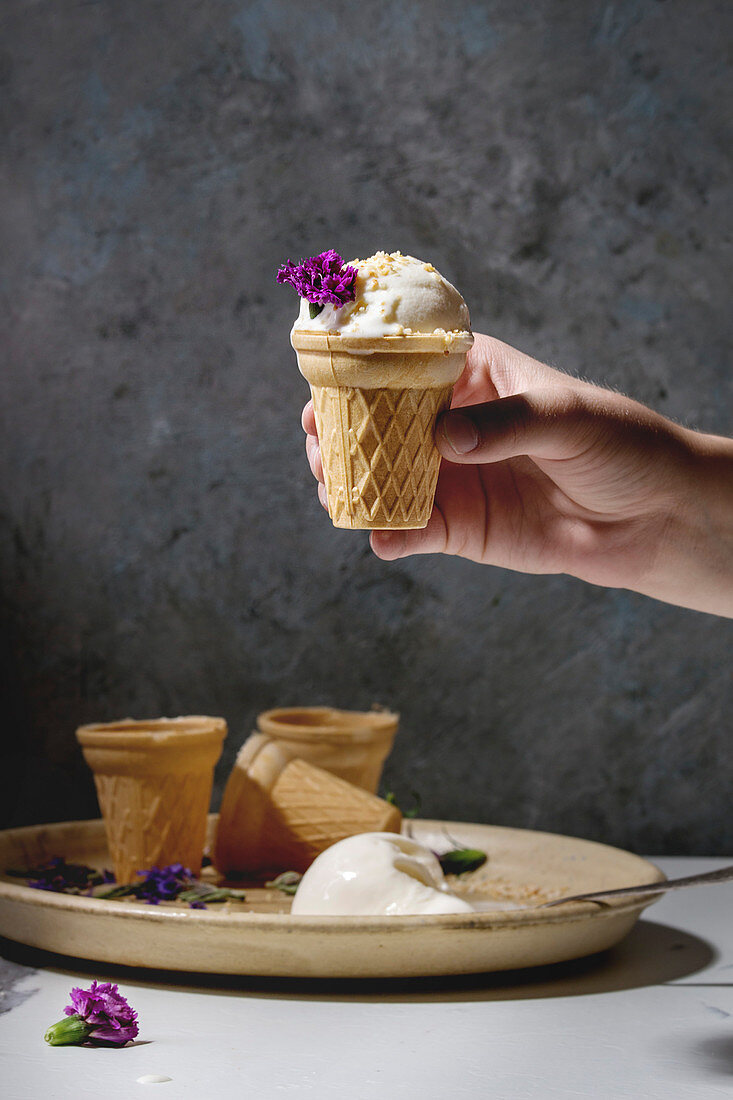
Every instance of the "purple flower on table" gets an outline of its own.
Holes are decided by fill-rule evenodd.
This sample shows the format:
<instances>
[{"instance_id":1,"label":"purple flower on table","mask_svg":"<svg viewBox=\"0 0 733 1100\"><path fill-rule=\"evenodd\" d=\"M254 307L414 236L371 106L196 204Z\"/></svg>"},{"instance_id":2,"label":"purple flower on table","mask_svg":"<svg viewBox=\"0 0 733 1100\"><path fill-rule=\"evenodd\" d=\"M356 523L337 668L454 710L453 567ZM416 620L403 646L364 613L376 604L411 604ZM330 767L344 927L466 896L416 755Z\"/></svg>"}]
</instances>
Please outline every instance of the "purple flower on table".
<instances>
[{"instance_id":1,"label":"purple flower on table","mask_svg":"<svg viewBox=\"0 0 733 1100\"><path fill-rule=\"evenodd\" d=\"M307 258L296 264L289 260L279 268L276 279L278 283L289 283L301 297L305 298L310 304L310 314L313 319L325 305L331 304L339 308L356 298L355 282L359 269L345 264L344 259L332 249L315 256Z\"/></svg>"},{"instance_id":2,"label":"purple flower on table","mask_svg":"<svg viewBox=\"0 0 733 1100\"><path fill-rule=\"evenodd\" d=\"M71 1005L65 1007L64 1011L67 1016L77 1015L95 1027L90 1033L90 1038L121 1045L135 1038L138 1034L137 1013L131 1007L124 996L119 993L117 984L93 982L88 990L77 987L71 990Z\"/></svg>"},{"instance_id":3,"label":"purple flower on table","mask_svg":"<svg viewBox=\"0 0 733 1100\"><path fill-rule=\"evenodd\" d=\"M64 1008L65 1017L46 1031L45 1040L51 1045L70 1045L86 1043L101 1045L123 1046L138 1035L137 1013L119 991L116 984L93 981L90 989L74 988L70 992L71 1004Z\"/></svg>"}]
</instances>

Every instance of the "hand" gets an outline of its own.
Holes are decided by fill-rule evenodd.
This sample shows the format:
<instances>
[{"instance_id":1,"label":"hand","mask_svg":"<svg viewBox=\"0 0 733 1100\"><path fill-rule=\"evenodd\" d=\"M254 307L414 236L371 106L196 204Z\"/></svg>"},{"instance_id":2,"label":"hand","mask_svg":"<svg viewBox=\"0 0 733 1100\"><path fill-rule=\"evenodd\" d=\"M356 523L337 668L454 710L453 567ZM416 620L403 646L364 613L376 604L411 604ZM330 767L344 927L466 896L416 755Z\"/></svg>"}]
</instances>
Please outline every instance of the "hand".
<instances>
[{"instance_id":1,"label":"hand","mask_svg":"<svg viewBox=\"0 0 733 1100\"><path fill-rule=\"evenodd\" d=\"M733 441L689 431L630 399L562 374L487 336L477 336L465 371L455 387L451 410L438 421L435 441L443 457L433 513L425 530L371 532L371 546L380 559L391 560L414 553L448 553L507 568L534 573L567 573L598 585L627 588L687 607L733 616ZM303 417L309 465L320 482L323 478L312 407L307 405ZM318 492L325 505L323 484Z\"/></svg>"}]
</instances>

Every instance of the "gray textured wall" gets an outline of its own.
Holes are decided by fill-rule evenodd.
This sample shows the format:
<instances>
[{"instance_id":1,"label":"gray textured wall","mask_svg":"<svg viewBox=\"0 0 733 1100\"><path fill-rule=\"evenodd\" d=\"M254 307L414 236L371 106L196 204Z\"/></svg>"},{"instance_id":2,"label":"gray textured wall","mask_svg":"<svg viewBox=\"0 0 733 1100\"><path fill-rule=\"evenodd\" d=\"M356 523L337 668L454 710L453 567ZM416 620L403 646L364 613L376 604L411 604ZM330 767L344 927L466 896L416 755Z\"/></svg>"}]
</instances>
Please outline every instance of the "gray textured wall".
<instances>
[{"instance_id":1,"label":"gray textured wall","mask_svg":"<svg viewBox=\"0 0 733 1100\"><path fill-rule=\"evenodd\" d=\"M371 556L364 535L334 531L319 506L304 456L299 414L307 393L287 341L296 298L273 280L278 262L333 246L347 256L394 247L431 260L465 292L475 325L534 354L621 389L694 427L730 432L730 80L731 6L706 0L475 2L239 0L88 2L5 0L1 12L2 216L2 631L9 750L1 806L9 823L94 815L94 790L72 736L79 721L193 712L223 714L232 730L217 789L258 709L285 703L390 704L404 716L386 782L400 794L418 790L427 814L559 830L652 851L722 852L731 850L731 624L561 577L525 577L436 556L384 565Z\"/></svg>"}]
</instances>

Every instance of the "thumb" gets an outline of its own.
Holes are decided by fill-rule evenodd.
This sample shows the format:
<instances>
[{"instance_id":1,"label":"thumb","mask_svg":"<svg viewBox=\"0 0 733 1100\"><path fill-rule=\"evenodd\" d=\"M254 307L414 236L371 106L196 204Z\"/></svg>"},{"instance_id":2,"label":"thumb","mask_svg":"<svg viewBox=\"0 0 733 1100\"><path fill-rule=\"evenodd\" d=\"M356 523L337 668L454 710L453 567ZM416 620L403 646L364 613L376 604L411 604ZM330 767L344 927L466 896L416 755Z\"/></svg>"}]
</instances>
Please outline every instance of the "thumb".
<instances>
[{"instance_id":1,"label":"thumb","mask_svg":"<svg viewBox=\"0 0 733 1100\"><path fill-rule=\"evenodd\" d=\"M439 418L436 427L436 446L444 457L455 463L475 464L501 461L521 455L550 459L573 458L587 443L594 417L591 403L586 396L568 387L556 387L551 390L529 391L481 404L450 409Z\"/></svg>"}]
</instances>

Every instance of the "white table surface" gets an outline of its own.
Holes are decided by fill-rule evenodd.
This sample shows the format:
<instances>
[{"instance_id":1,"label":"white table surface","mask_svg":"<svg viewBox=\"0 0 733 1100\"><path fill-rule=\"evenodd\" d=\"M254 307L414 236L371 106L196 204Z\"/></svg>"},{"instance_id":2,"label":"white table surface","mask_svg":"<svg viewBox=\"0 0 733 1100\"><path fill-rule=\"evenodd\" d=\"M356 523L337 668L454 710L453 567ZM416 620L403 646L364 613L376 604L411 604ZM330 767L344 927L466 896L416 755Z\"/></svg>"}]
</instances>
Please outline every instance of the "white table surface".
<instances>
[{"instance_id":1,"label":"white table surface","mask_svg":"<svg viewBox=\"0 0 733 1100\"><path fill-rule=\"evenodd\" d=\"M733 883L671 893L650 908L629 937L614 950L590 960L509 974L399 982L318 982L181 976L72 961L0 940L0 1096L5 1100L114 1100L138 1097L264 1100L297 1097L346 1100L555 1100L592 1097L596 1100L709 1100L733 1096ZM61 1018L71 987L94 979L116 981L140 1015L140 1040L125 1048L51 1048L42 1041L45 1027ZM729 862L721 859L655 858L669 877L715 869ZM138 1076L166 1074L168 1083L137 1084Z\"/></svg>"}]
</instances>

